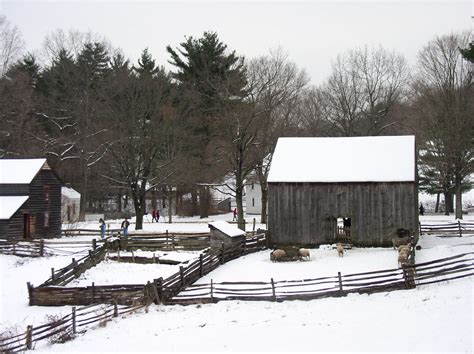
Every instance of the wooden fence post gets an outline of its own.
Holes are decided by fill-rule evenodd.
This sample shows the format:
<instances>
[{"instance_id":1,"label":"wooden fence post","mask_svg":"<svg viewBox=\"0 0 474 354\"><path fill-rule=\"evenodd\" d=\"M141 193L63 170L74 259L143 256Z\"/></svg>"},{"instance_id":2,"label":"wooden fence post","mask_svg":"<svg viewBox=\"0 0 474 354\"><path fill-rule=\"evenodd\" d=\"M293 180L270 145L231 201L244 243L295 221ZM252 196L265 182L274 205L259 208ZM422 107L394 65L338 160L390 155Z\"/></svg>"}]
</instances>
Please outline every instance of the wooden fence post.
<instances>
[{"instance_id":1,"label":"wooden fence post","mask_svg":"<svg viewBox=\"0 0 474 354\"><path fill-rule=\"evenodd\" d=\"M165 233L166 235L166 245L167 245L170 250L171 248L171 247L169 239L169 234L167 229Z\"/></svg>"},{"instance_id":2,"label":"wooden fence post","mask_svg":"<svg viewBox=\"0 0 474 354\"><path fill-rule=\"evenodd\" d=\"M176 235L172 234L172 250L175 250L175 236Z\"/></svg>"},{"instance_id":3,"label":"wooden fence post","mask_svg":"<svg viewBox=\"0 0 474 354\"><path fill-rule=\"evenodd\" d=\"M115 298L114 303L114 308L113 317L118 317L118 310L117 301Z\"/></svg>"},{"instance_id":4,"label":"wooden fence post","mask_svg":"<svg viewBox=\"0 0 474 354\"><path fill-rule=\"evenodd\" d=\"M203 257L202 252L199 257L199 263L200 265L199 272L201 278L203 275Z\"/></svg>"},{"instance_id":5,"label":"wooden fence post","mask_svg":"<svg viewBox=\"0 0 474 354\"><path fill-rule=\"evenodd\" d=\"M51 268L51 275L52 273L51 277L54 282L55 278L54 268Z\"/></svg>"},{"instance_id":6,"label":"wooden fence post","mask_svg":"<svg viewBox=\"0 0 474 354\"><path fill-rule=\"evenodd\" d=\"M153 263L156 264L156 260L155 253L153 253Z\"/></svg>"},{"instance_id":7,"label":"wooden fence post","mask_svg":"<svg viewBox=\"0 0 474 354\"><path fill-rule=\"evenodd\" d=\"M75 334L76 332L76 308L74 305L72 308L72 333Z\"/></svg>"},{"instance_id":8,"label":"wooden fence post","mask_svg":"<svg viewBox=\"0 0 474 354\"><path fill-rule=\"evenodd\" d=\"M458 218L458 223L459 237L462 237L462 232L461 223L459 219Z\"/></svg>"},{"instance_id":9,"label":"wooden fence post","mask_svg":"<svg viewBox=\"0 0 474 354\"><path fill-rule=\"evenodd\" d=\"M93 281L92 284L91 290L92 296L92 302L90 303L94 303L95 291L95 286Z\"/></svg>"},{"instance_id":10,"label":"wooden fence post","mask_svg":"<svg viewBox=\"0 0 474 354\"><path fill-rule=\"evenodd\" d=\"M92 247L94 251L95 251L97 247L97 243L95 238L93 239L92 240Z\"/></svg>"},{"instance_id":11,"label":"wooden fence post","mask_svg":"<svg viewBox=\"0 0 474 354\"><path fill-rule=\"evenodd\" d=\"M159 295L158 284L158 279L154 279L153 282L153 291L155 295L155 299L154 303L157 304L161 304L160 293Z\"/></svg>"},{"instance_id":12,"label":"wooden fence post","mask_svg":"<svg viewBox=\"0 0 474 354\"><path fill-rule=\"evenodd\" d=\"M26 336L26 346L28 350L31 350L32 348L32 331L33 327L32 325L28 325L27 327Z\"/></svg>"},{"instance_id":13,"label":"wooden fence post","mask_svg":"<svg viewBox=\"0 0 474 354\"><path fill-rule=\"evenodd\" d=\"M210 291L211 301L214 302L213 289L213 279L211 279L210 287Z\"/></svg>"},{"instance_id":14,"label":"wooden fence post","mask_svg":"<svg viewBox=\"0 0 474 354\"><path fill-rule=\"evenodd\" d=\"M133 249L131 249L132 258L132 262L135 263L135 259Z\"/></svg>"},{"instance_id":15,"label":"wooden fence post","mask_svg":"<svg viewBox=\"0 0 474 354\"><path fill-rule=\"evenodd\" d=\"M421 222L419 222L419 231L420 237L422 235L422 231Z\"/></svg>"},{"instance_id":16,"label":"wooden fence post","mask_svg":"<svg viewBox=\"0 0 474 354\"><path fill-rule=\"evenodd\" d=\"M272 291L273 301L276 301L277 300L276 295L274 280L275 279L271 278Z\"/></svg>"},{"instance_id":17,"label":"wooden fence post","mask_svg":"<svg viewBox=\"0 0 474 354\"><path fill-rule=\"evenodd\" d=\"M253 218L253 229L252 232L254 236L255 234L256 220L256 218Z\"/></svg>"},{"instance_id":18,"label":"wooden fence post","mask_svg":"<svg viewBox=\"0 0 474 354\"><path fill-rule=\"evenodd\" d=\"M342 279L341 272L338 272L338 276L339 290L339 296L344 296L342 281Z\"/></svg>"},{"instance_id":19,"label":"wooden fence post","mask_svg":"<svg viewBox=\"0 0 474 354\"><path fill-rule=\"evenodd\" d=\"M184 267L182 266L181 265L179 269L180 275L181 285L183 288L185 284L184 273Z\"/></svg>"},{"instance_id":20,"label":"wooden fence post","mask_svg":"<svg viewBox=\"0 0 474 354\"><path fill-rule=\"evenodd\" d=\"M158 277L157 284L158 296L161 303L164 303L165 299L164 300L163 289L163 279L161 276L159 279Z\"/></svg>"},{"instance_id":21,"label":"wooden fence post","mask_svg":"<svg viewBox=\"0 0 474 354\"><path fill-rule=\"evenodd\" d=\"M41 239L40 242L40 246L39 253L40 257L43 257L44 255L44 239Z\"/></svg>"},{"instance_id":22,"label":"wooden fence post","mask_svg":"<svg viewBox=\"0 0 474 354\"><path fill-rule=\"evenodd\" d=\"M28 293L29 297L29 304L31 307L32 303L32 296L33 288L34 288L32 284L29 282L27 282Z\"/></svg>"},{"instance_id":23,"label":"wooden fence post","mask_svg":"<svg viewBox=\"0 0 474 354\"><path fill-rule=\"evenodd\" d=\"M118 254L118 261L120 264L120 249L117 250Z\"/></svg>"}]
</instances>

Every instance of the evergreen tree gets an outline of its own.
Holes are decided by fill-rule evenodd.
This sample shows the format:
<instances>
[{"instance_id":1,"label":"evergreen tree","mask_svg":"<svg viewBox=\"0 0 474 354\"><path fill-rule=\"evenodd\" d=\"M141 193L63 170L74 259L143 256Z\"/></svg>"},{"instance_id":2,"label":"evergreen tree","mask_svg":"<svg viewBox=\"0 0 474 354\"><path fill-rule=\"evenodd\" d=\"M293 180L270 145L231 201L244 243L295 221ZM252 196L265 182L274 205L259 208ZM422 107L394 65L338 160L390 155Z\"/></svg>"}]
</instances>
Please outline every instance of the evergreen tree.
<instances>
[{"instance_id":1,"label":"evergreen tree","mask_svg":"<svg viewBox=\"0 0 474 354\"><path fill-rule=\"evenodd\" d=\"M461 54L465 60L469 61L472 63L474 63L474 43L472 42L470 43L469 44L469 48L461 49L460 50Z\"/></svg>"}]
</instances>

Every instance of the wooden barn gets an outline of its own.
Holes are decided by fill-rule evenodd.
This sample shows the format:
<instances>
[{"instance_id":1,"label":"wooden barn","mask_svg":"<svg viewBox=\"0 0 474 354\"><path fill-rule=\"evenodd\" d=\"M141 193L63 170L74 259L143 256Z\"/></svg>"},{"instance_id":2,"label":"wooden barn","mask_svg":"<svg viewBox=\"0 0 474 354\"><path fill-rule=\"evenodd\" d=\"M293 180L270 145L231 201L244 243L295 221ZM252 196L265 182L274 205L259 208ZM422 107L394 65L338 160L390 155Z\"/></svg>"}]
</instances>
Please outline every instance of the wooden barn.
<instances>
[{"instance_id":1,"label":"wooden barn","mask_svg":"<svg viewBox=\"0 0 474 354\"><path fill-rule=\"evenodd\" d=\"M296 245L313 246L343 241L362 246L391 246L391 239L406 230L418 237L418 195L416 181L415 136L386 136L381 137L299 138L280 138L275 149L268 179L268 238L270 246L285 245Z\"/></svg>"},{"instance_id":2,"label":"wooden barn","mask_svg":"<svg viewBox=\"0 0 474 354\"><path fill-rule=\"evenodd\" d=\"M45 159L0 159L0 239L23 239L59 237L61 233L61 181L51 169Z\"/></svg>"}]
</instances>

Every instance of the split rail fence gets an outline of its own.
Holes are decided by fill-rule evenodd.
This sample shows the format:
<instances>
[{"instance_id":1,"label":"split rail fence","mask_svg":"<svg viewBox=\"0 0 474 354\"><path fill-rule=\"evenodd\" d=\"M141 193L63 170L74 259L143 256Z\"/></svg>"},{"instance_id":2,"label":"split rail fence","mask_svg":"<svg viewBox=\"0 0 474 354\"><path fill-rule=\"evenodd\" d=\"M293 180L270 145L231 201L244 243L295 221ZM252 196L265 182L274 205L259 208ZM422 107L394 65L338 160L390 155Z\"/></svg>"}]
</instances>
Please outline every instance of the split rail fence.
<instances>
[{"instance_id":1,"label":"split rail fence","mask_svg":"<svg viewBox=\"0 0 474 354\"><path fill-rule=\"evenodd\" d=\"M252 301L275 301L298 300L309 300L326 297L335 297L344 296L350 293L366 293L370 294L378 292L413 288L420 285L442 282L474 275L474 253L471 252L429 262L406 266L401 269L392 269L344 275L340 273L336 275L311 279L276 281L272 279L268 282L226 282L198 284L188 286L170 299L166 300L166 304L188 304L211 303L229 300Z\"/></svg>"},{"instance_id":2,"label":"split rail fence","mask_svg":"<svg viewBox=\"0 0 474 354\"><path fill-rule=\"evenodd\" d=\"M94 304L77 309L73 306L70 314L58 318L48 323L37 326L27 326L26 332L14 335L7 338L0 338L0 352L2 353L26 351L34 348L34 344L39 341L48 339L54 342L61 343L71 339L77 334L85 330L86 326L95 324L102 325L116 317L132 312L136 311L146 306L142 304L126 306L120 306L116 304L106 305Z\"/></svg>"},{"instance_id":3,"label":"split rail fence","mask_svg":"<svg viewBox=\"0 0 474 354\"><path fill-rule=\"evenodd\" d=\"M420 235L427 234L440 234L443 236L457 236L461 237L465 235L469 235L474 234L474 222L468 222L459 220L455 222L440 223L438 224L427 223L419 224L420 231Z\"/></svg>"}]
</instances>

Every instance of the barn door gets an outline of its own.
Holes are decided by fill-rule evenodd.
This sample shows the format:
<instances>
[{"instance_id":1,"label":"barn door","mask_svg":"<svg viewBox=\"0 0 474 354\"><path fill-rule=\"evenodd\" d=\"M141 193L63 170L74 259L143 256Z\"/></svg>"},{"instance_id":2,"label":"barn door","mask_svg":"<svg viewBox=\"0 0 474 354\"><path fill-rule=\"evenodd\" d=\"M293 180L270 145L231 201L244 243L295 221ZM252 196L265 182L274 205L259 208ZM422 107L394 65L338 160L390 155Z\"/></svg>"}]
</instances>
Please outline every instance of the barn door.
<instances>
[{"instance_id":1,"label":"barn door","mask_svg":"<svg viewBox=\"0 0 474 354\"><path fill-rule=\"evenodd\" d=\"M35 233L36 221L36 216L25 212L23 220L23 236L26 240L33 237Z\"/></svg>"},{"instance_id":2,"label":"barn door","mask_svg":"<svg viewBox=\"0 0 474 354\"><path fill-rule=\"evenodd\" d=\"M325 239L330 242L334 241L336 231L337 229L337 219L334 217L326 217L324 221L324 227Z\"/></svg>"}]
</instances>

